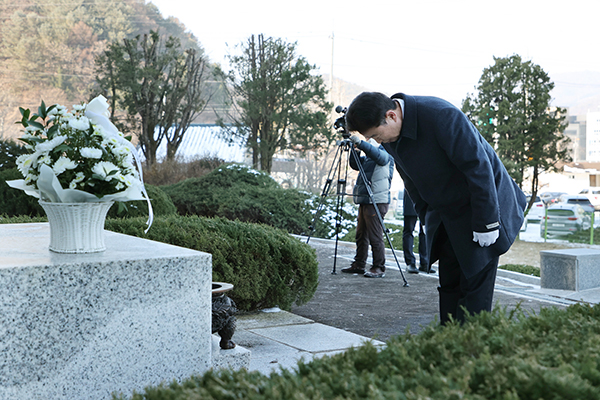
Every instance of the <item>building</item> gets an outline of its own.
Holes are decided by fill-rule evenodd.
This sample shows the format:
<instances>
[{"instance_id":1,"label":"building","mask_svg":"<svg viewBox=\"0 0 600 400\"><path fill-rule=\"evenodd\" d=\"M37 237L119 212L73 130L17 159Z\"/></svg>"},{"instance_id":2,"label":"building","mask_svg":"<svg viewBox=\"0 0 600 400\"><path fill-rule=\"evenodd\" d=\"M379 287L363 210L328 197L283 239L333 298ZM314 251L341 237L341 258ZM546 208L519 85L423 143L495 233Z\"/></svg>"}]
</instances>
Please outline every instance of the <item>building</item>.
<instances>
[{"instance_id":1,"label":"building","mask_svg":"<svg viewBox=\"0 0 600 400\"><path fill-rule=\"evenodd\" d=\"M216 158L224 160L226 162L233 162L242 163L246 162L246 158L247 152L244 138L238 137L233 137L230 139L224 134L223 129L219 125L193 124L186 131L176 153L176 157L183 161L190 161L201 158ZM166 151L167 143L164 139L157 150L157 159L160 163L166 156ZM145 159L140 149L141 160Z\"/></svg>"},{"instance_id":2,"label":"building","mask_svg":"<svg viewBox=\"0 0 600 400\"><path fill-rule=\"evenodd\" d=\"M571 139L570 147L573 162L578 162L585 161L587 156L586 153L586 117L582 115L568 115L567 118L568 125L563 134Z\"/></svg>"},{"instance_id":3,"label":"building","mask_svg":"<svg viewBox=\"0 0 600 400\"><path fill-rule=\"evenodd\" d=\"M600 162L600 112L588 112L586 118L587 116L586 125L586 161L591 162Z\"/></svg>"}]
</instances>

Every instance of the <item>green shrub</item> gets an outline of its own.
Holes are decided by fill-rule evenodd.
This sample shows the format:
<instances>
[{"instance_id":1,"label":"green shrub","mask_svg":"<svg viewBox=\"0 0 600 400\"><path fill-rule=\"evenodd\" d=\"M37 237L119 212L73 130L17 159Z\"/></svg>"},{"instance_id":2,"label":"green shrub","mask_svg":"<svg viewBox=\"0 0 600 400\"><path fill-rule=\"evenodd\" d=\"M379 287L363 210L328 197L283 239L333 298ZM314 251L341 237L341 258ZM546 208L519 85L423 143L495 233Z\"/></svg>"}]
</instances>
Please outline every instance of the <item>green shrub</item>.
<instances>
[{"instance_id":1,"label":"green shrub","mask_svg":"<svg viewBox=\"0 0 600 400\"><path fill-rule=\"evenodd\" d=\"M23 175L15 168L9 168L0 170L0 215L4 215L9 217L21 215L34 216L44 216L45 212L39 204L37 198L28 195L21 190L9 187L6 181L8 180L23 179Z\"/></svg>"},{"instance_id":2,"label":"green shrub","mask_svg":"<svg viewBox=\"0 0 600 400\"><path fill-rule=\"evenodd\" d=\"M37 216L33 217L25 215L13 216L8 216L5 214L0 216L0 224L6 224L27 223L48 222L47 216Z\"/></svg>"},{"instance_id":3,"label":"green shrub","mask_svg":"<svg viewBox=\"0 0 600 400\"><path fill-rule=\"evenodd\" d=\"M177 210L171 199L163 190L156 186L144 184L152 205L154 216L165 216L177 214ZM118 202L110 208L107 218L131 218L140 216L147 217L148 215L148 208L147 201L143 200L138 201Z\"/></svg>"},{"instance_id":4,"label":"green shrub","mask_svg":"<svg viewBox=\"0 0 600 400\"><path fill-rule=\"evenodd\" d=\"M319 207L320 197L294 189L283 189L268 175L237 164L230 164L219 167L203 177L187 179L174 185L161 187L170 196L181 215L197 215L207 217L219 217L246 222L266 224L296 234L309 234L314 218L314 214ZM314 224L314 237L331 237L335 232L335 199L328 198L323 201L322 211ZM345 204L340 213L342 217L342 229L348 229L348 225L354 224L356 219L352 212L353 208Z\"/></svg>"},{"instance_id":5,"label":"green shrub","mask_svg":"<svg viewBox=\"0 0 600 400\"><path fill-rule=\"evenodd\" d=\"M318 282L318 265L314 249L280 230L264 225L252 224L218 218L211 219L192 216L157 217L147 235L144 234L146 217L127 219L106 219L106 229L113 231L210 253L213 261L213 280L227 282L235 286L230 296L236 303L240 310L254 310L276 306L286 310L290 309L292 304L304 304L314 296Z\"/></svg>"},{"instance_id":6,"label":"green shrub","mask_svg":"<svg viewBox=\"0 0 600 400\"><path fill-rule=\"evenodd\" d=\"M539 315L526 316L520 308L507 313L506 308L495 308L492 313L484 312L468 320L464 325L453 324L443 327L434 323L417 335L406 334L390 339L385 347L379 349L370 344L331 356L299 363L296 371L282 370L269 376L256 372L223 370L213 371L168 385L146 388L144 394L133 394L133 400L234 399L516 399L556 399L583 400L600 398L600 306L576 305L563 310L555 308L542 309Z\"/></svg>"},{"instance_id":7,"label":"green shrub","mask_svg":"<svg viewBox=\"0 0 600 400\"><path fill-rule=\"evenodd\" d=\"M7 140L0 140L0 168L3 169L16 168L16 159L21 155L27 153L27 150L22 146L15 142L11 139Z\"/></svg>"},{"instance_id":8,"label":"green shrub","mask_svg":"<svg viewBox=\"0 0 600 400\"><path fill-rule=\"evenodd\" d=\"M500 265L499 268L506 270L517 272L529 275L540 277L540 268L528 265L518 264L506 264L504 265Z\"/></svg>"}]
</instances>

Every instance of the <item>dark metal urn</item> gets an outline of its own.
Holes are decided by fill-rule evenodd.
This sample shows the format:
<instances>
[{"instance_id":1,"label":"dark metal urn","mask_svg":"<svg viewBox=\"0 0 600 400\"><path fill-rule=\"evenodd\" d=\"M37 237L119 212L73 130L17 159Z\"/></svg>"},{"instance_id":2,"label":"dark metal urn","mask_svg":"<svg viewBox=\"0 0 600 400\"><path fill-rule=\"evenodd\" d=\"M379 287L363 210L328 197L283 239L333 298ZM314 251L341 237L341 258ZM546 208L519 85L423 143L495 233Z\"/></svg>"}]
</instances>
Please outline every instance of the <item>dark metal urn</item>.
<instances>
[{"instance_id":1,"label":"dark metal urn","mask_svg":"<svg viewBox=\"0 0 600 400\"><path fill-rule=\"evenodd\" d=\"M233 285L228 283L220 282L212 282L212 334L217 333L221 337L220 344L220 349L232 349L237 345L231 340L235 331L236 323L236 319L234 315L237 311L234 301L224 294L233 289Z\"/></svg>"}]
</instances>

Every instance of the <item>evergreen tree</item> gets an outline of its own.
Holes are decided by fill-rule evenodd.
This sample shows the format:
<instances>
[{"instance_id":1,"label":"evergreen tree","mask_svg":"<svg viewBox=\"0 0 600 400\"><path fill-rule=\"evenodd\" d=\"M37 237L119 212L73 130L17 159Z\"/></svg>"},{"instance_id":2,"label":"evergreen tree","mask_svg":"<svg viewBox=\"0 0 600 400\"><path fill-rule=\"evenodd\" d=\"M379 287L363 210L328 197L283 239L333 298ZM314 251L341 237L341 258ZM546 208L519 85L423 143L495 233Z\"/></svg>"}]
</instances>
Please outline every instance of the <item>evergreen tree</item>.
<instances>
[{"instance_id":1,"label":"evergreen tree","mask_svg":"<svg viewBox=\"0 0 600 400\"><path fill-rule=\"evenodd\" d=\"M329 145L332 138L332 131L328 125L328 117L331 106L326 100L326 89L322 77L312 73L316 67L310 65L304 58L296 55L296 43L285 43L284 40L252 35L247 42L240 45L241 55L228 56L233 68L228 76L236 103L238 114L232 117L237 134L247 137L247 145L252 150L253 167L270 173L274 154L280 150L292 149L304 151L320 149Z\"/></svg>"},{"instance_id":2,"label":"evergreen tree","mask_svg":"<svg viewBox=\"0 0 600 400\"><path fill-rule=\"evenodd\" d=\"M118 41L160 28L162 32L180 38L187 48L199 48L195 37L187 32L184 26L172 18L164 19L154 4L139 0L121 2L98 0L78 0L51 2L39 0L26 0L19 2L11 0L0 0L0 122L0 137L15 137L20 135L19 129L13 122L21 118L17 107L36 108L42 98L49 104L58 103L67 105L89 100L90 90L94 83L95 60L111 42Z\"/></svg>"},{"instance_id":3,"label":"evergreen tree","mask_svg":"<svg viewBox=\"0 0 600 400\"><path fill-rule=\"evenodd\" d=\"M462 109L475 125L482 135L496 150L513 179L523 188L526 173L530 173L532 197L528 209L534 203L539 183L539 175L545 171L559 170L558 163L571 161L567 147L569 140L563 133L566 127L566 110L550 106L551 99L550 91L554 88L554 84L540 66L529 61L523 62L519 55L503 58L494 58L495 64L484 70L477 87L478 92L476 96L470 95L463 102Z\"/></svg>"},{"instance_id":4,"label":"evergreen tree","mask_svg":"<svg viewBox=\"0 0 600 400\"><path fill-rule=\"evenodd\" d=\"M156 163L156 152L162 140L167 140L167 159L173 159L186 131L194 119L202 112L210 97L211 90L207 83L212 73L207 60L203 53L194 49L181 50L180 39L170 36L164 40L155 30L149 34L130 39L124 39L122 44L114 41L97 61L97 83L101 90L110 99L112 111L112 120L125 132L133 127L138 133L138 139L148 165ZM116 120L115 111L120 108L126 111L126 122Z\"/></svg>"}]
</instances>

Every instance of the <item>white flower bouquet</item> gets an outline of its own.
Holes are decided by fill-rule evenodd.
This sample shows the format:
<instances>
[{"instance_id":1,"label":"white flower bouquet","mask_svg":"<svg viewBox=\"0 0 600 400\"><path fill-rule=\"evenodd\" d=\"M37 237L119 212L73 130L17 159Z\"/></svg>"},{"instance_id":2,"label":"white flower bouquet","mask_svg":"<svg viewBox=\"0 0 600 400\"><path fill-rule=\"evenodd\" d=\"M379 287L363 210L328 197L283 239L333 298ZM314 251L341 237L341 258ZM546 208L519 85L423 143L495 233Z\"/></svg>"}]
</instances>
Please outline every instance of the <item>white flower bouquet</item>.
<instances>
[{"instance_id":1,"label":"white flower bouquet","mask_svg":"<svg viewBox=\"0 0 600 400\"><path fill-rule=\"evenodd\" d=\"M17 157L17 167L25 179L20 180L6 181L11 187L23 190L28 194L47 202L65 203L97 202L143 200L148 201L149 214L148 227L153 222L152 208L143 184L141 167L134 145L108 119L108 105L104 96L98 96L87 104L73 105L73 114L60 104L46 107L43 101L36 114L31 115L30 109L20 108L25 134L21 139L29 153Z\"/></svg>"}]
</instances>

